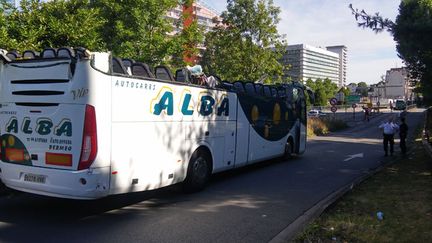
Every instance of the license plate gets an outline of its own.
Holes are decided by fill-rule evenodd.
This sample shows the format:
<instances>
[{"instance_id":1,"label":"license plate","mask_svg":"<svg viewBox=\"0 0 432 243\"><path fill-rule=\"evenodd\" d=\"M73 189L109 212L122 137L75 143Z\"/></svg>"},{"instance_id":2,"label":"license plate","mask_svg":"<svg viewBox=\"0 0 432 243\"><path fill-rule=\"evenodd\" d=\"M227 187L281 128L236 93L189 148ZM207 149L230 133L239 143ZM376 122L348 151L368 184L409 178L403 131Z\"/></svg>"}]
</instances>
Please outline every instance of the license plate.
<instances>
[{"instance_id":1,"label":"license plate","mask_svg":"<svg viewBox=\"0 0 432 243\"><path fill-rule=\"evenodd\" d=\"M29 174L24 174L24 181L39 183L40 183L44 184L46 179L47 178L43 175Z\"/></svg>"}]
</instances>

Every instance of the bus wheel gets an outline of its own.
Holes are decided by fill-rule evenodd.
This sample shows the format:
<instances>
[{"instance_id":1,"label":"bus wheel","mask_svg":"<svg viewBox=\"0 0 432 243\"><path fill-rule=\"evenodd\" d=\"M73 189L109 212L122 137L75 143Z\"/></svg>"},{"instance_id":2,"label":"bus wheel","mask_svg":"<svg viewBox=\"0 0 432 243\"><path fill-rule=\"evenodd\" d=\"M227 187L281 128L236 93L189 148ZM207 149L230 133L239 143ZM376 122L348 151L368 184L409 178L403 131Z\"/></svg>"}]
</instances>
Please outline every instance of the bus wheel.
<instances>
[{"instance_id":1,"label":"bus wheel","mask_svg":"<svg viewBox=\"0 0 432 243\"><path fill-rule=\"evenodd\" d=\"M187 174L185 181L183 183L183 188L185 192L196 192L202 190L207 184L209 180L211 173L211 168L210 157L208 153L202 150L196 150L193 154L189 162Z\"/></svg>"},{"instance_id":2,"label":"bus wheel","mask_svg":"<svg viewBox=\"0 0 432 243\"><path fill-rule=\"evenodd\" d=\"M293 144L292 139L288 139L285 146L285 152L283 158L285 159L289 159L293 158Z\"/></svg>"}]
</instances>

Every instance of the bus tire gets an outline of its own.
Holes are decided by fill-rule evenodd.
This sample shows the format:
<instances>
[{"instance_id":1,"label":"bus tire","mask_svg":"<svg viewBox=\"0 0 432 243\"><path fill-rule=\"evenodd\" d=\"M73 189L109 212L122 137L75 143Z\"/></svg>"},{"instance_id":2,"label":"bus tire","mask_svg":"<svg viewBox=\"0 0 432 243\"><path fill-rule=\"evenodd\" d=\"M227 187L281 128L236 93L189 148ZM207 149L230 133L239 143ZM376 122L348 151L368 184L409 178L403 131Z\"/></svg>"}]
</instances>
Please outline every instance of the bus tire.
<instances>
[{"instance_id":1,"label":"bus tire","mask_svg":"<svg viewBox=\"0 0 432 243\"><path fill-rule=\"evenodd\" d=\"M293 158L293 154L294 146L292 139L293 138L289 138L286 143L285 148L285 150L283 158L285 159L289 159Z\"/></svg>"},{"instance_id":2,"label":"bus tire","mask_svg":"<svg viewBox=\"0 0 432 243\"><path fill-rule=\"evenodd\" d=\"M203 149L198 149L192 155L188 165L187 173L186 178L183 183L183 190L188 193L197 192L203 190L207 185L211 175L211 158L208 152Z\"/></svg>"}]
</instances>

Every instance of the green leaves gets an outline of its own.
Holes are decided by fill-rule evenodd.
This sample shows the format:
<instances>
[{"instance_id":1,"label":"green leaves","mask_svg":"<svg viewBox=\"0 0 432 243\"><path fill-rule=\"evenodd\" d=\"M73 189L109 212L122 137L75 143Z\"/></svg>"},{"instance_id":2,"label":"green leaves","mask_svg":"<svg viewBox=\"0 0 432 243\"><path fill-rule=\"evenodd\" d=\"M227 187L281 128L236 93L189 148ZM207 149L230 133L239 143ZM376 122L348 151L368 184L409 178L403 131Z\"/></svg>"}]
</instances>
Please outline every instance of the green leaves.
<instances>
[{"instance_id":1,"label":"green leaves","mask_svg":"<svg viewBox=\"0 0 432 243\"><path fill-rule=\"evenodd\" d=\"M273 0L228 0L227 11L222 13L223 22L221 23L206 35L206 50L203 57L203 66L208 73L214 73L219 75L223 79L236 80L255 81L266 75L270 78L266 82L270 82L273 77L280 79L283 73L283 67L278 60L282 58L286 46L277 30L278 16L281 10L273 4Z\"/></svg>"},{"instance_id":2,"label":"green leaves","mask_svg":"<svg viewBox=\"0 0 432 243\"><path fill-rule=\"evenodd\" d=\"M98 10L89 7L89 0L73 0L69 1L63 0L44 2L37 0L26 0L21 1L20 10L12 9L1 13L0 22L0 44L2 48L11 49L26 50L30 49L35 50L40 50L49 46L57 47L62 46L85 46L91 49L98 49L102 47L97 29L105 22L98 17Z\"/></svg>"},{"instance_id":3,"label":"green leaves","mask_svg":"<svg viewBox=\"0 0 432 243\"><path fill-rule=\"evenodd\" d=\"M40 50L46 47L77 46L83 46L94 51L102 51L111 50L116 56L131 58L154 65L175 61L170 56L178 54L181 60L177 60L177 64L183 65L182 56L185 49L190 49L192 54L197 53L196 45L203 42L202 31L195 21L188 30L176 35L168 35L173 29L173 21L165 16L168 10L173 9L179 4L179 0L100 0L96 1L86 0L58 0L54 1L26 0L21 1L20 10L10 8L4 4L4 0L0 0L0 48L15 49L22 51L30 49Z\"/></svg>"},{"instance_id":4,"label":"green leaves","mask_svg":"<svg viewBox=\"0 0 432 243\"><path fill-rule=\"evenodd\" d=\"M306 85L312 89L315 93L315 103L314 105L320 106L324 106L328 104L329 100L335 95L338 90L338 88L336 84L329 79L328 78L323 80L319 79L315 80L309 79L306 81Z\"/></svg>"}]
</instances>

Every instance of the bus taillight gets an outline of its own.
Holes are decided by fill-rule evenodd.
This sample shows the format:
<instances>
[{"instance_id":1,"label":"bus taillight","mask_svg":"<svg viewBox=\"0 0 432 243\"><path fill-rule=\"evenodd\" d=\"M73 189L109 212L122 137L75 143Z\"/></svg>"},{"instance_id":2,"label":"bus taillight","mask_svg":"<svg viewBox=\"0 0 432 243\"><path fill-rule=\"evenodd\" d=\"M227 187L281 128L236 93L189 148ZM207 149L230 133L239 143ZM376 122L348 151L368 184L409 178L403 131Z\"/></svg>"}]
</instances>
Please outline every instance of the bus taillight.
<instances>
[{"instance_id":1,"label":"bus taillight","mask_svg":"<svg viewBox=\"0 0 432 243\"><path fill-rule=\"evenodd\" d=\"M97 153L97 134L96 119L95 108L90 105L86 105L85 117L84 124L83 134L82 147L80 159L78 167L78 170L88 169L96 157Z\"/></svg>"}]
</instances>

